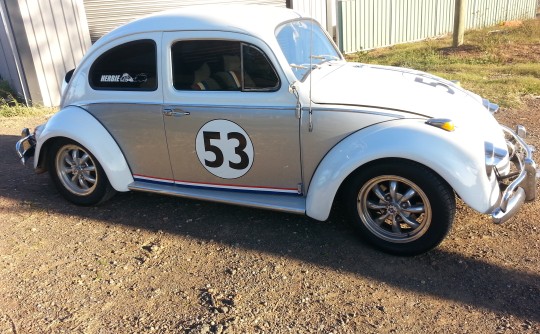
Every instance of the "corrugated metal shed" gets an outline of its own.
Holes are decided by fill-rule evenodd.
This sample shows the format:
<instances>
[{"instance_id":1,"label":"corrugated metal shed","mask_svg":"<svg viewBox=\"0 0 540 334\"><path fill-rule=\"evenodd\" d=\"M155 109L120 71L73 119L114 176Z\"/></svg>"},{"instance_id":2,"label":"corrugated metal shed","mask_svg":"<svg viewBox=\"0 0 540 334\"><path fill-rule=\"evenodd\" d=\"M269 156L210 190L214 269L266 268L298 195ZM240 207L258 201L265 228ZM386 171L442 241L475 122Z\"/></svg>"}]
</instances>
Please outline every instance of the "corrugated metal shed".
<instances>
[{"instance_id":1,"label":"corrugated metal shed","mask_svg":"<svg viewBox=\"0 0 540 334\"><path fill-rule=\"evenodd\" d=\"M180 0L176 1L170 0L155 0L151 1L147 0L84 0L85 8L92 42L96 41L97 39L113 29L136 18L156 12L171 9L189 6L207 4L252 4L271 5L285 7L288 1L283 0L230 0L226 1L220 0Z\"/></svg>"},{"instance_id":2,"label":"corrugated metal shed","mask_svg":"<svg viewBox=\"0 0 540 334\"><path fill-rule=\"evenodd\" d=\"M3 1L0 4L0 76L3 80L7 81L12 88L16 91L26 100L28 99L27 87L22 80L21 65L18 57L17 56L17 50L13 34L10 27L7 10Z\"/></svg>"},{"instance_id":3,"label":"corrugated metal shed","mask_svg":"<svg viewBox=\"0 0 540 334\"><path fill-rule=\"evenodd\" d=\"M338 2L337 12L338 20L338 43L343 52L347 53L387 46L401 43L410 42L443 35L452 31L455 6L455 1L445 0L347 0ZM535 18L536 0L468 0L466 24L467 29L480 28L497 24L504 21L528 18Z\"/></svg>"},{"instance_id":4,"label":"corrugated metal shed","mask_svg":"<svg viewBox=\"0 0 540 334\"><path fill-rule=\"evenodd\" d=\"M5 58L5 65L8 69L7 75L14 88L30 102L50 106L58 105L60 100L62 80L66 72L75 67L91 44L89 38L82 0L55 0L55 5L51 6L50 0L0 0L2 4L2 26L4 31L1 35L3 50L11 55Z\"/></svg>"},{"instance_id":5,"label":"corrugated metal shed","mask_svg":"<svg viewBox=\"0 0 540 334\"><path fill-rule=\"evenodd\" d=\"M328 9L326 0L293 0L292 4L292 8L300 12L312 17L320 23L324 28L328 30Z\"/></svg>"}]
</instances>

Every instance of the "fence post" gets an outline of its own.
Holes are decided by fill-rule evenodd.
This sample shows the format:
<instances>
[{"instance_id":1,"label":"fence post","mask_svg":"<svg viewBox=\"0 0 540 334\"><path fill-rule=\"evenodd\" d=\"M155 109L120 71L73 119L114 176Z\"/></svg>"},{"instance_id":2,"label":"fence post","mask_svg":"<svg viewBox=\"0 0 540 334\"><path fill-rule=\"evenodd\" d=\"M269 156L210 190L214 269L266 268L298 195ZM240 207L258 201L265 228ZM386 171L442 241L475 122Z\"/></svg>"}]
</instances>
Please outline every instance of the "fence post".
<instances>
[{"instance_id":1,"label":"fence post","mask_svg":"<svg viewBox=\"0 0 540 334\"><path fill-rule=\"evenodd\" d=\"M464 40L465 23L467 0L455 0L455 15L454 19L453 40L453 47L457 47L463 44Z\"/></svg>"}]
</instances>

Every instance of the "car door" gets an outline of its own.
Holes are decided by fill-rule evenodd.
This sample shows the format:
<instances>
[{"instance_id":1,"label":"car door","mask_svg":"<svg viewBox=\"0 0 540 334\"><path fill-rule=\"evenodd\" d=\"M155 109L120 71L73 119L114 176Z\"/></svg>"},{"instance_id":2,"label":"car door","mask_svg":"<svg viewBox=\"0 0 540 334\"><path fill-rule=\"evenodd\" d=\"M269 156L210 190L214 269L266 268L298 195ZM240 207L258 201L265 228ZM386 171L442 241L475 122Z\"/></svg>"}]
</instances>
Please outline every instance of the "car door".
<instances>
[{"instance_id":1,"label":"car door","mask_svg":"<svg viewBox=\"0 0 540 334\"><path fill-rule=\"evenodd\" d=\"M88 69L82 69L89 72L88 79L84 84L86 88L85 99L78 102L101 123L113 137L118 144L127 161L134 178L137 181L155 178L164 179L171 179L172 175L163 124L162 106L163 100L163 94L161 90L161 33L154 32L132 35L118 39L102 47L97 54Z\"/></svg>"},{"instance_id":2,"label":"car door","mask_svg":"<svg viewBox=\"0 0 540 334\"><path fill-rule=\"evenodd\" d=\"M285 194L300 195L301 179L299 133L299 120L296 116L294 95L288 92L288 84L265 51L251 43L239 40L236 34L226 33L211 39L203 33L168 32L163 35L164 101L163 110L166 135L175 186L258 193L263 194Z\"/></svg>"}]
</instances>

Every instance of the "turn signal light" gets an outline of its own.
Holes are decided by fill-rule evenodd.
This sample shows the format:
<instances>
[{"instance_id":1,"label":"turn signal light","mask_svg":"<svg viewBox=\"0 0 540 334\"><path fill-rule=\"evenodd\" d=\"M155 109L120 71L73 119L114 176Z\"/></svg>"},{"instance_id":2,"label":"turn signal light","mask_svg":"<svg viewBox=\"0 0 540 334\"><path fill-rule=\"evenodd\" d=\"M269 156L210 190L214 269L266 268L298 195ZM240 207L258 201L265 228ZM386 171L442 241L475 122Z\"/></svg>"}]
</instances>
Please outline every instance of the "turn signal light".
<instances>
[{"instance_id":1,"label":"turn signal light","mask_svg":"<svg viewBox=\"0 0 540 334\"><path fill-rule=\"evenodd\" d=\"M455 130L455 126L452 120L448 119L440 119L432 118L434 119L429 119L426 123L426 124L440 128L449 132L451 132Z\"/></svg>"}]
</instances>

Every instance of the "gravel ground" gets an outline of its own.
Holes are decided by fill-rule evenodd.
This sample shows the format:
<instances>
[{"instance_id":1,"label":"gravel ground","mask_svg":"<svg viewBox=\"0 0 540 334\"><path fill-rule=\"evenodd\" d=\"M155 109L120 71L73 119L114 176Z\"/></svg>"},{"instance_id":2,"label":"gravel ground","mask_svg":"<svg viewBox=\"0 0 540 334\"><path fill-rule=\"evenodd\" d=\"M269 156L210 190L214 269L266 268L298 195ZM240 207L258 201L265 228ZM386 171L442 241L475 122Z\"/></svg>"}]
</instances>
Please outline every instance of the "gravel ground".
<instances>
[{"instance_id":1,"label":"gravel ground","mask_svg":"<svg viewBox=\"0 0 540 334\"><path fill-rule=\"evenodd\" d=\"M392 256L376 251L360 241L346 221L338 205L327 222L318 222L302 216L140 193L119 194L101 206L88 208L71 205L60 197L47 175L35 175L32 170L19 164L12 149L21 127L38 125L44 118L0 118L0 333L540 333L540 251L539 224L540 200L526 204L514 220L502 226L491 224L489 217L475 213L458 202L457 220L449 236L437 249L420 256L408 258ZM540 148L540 97L531 97L522 110L505 110L498 118L507 125L524 124L529 128L529 142Z\"/></svg>"}]
</instances>

